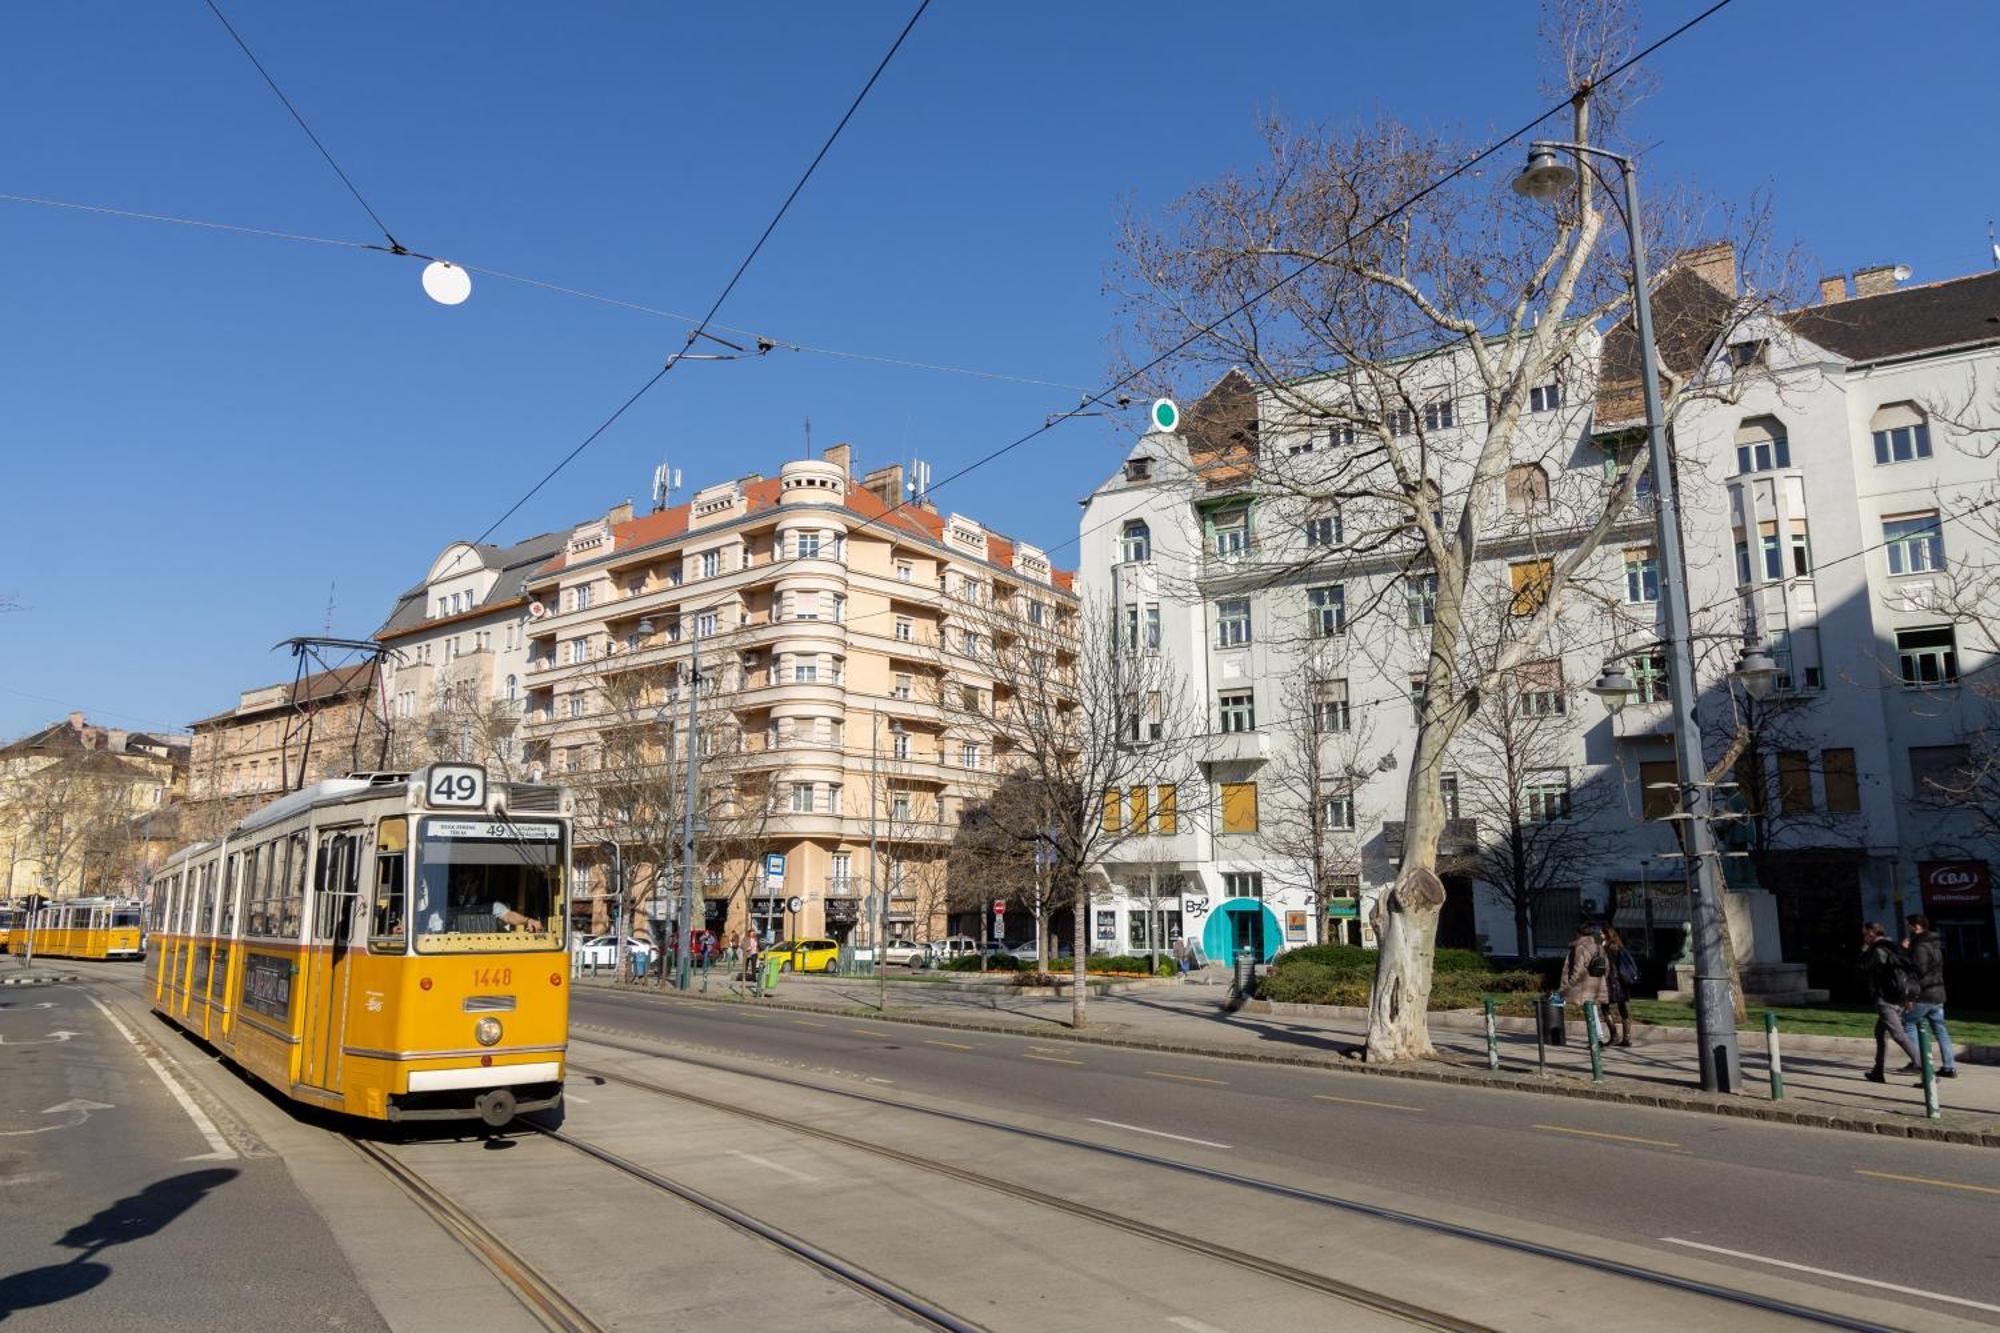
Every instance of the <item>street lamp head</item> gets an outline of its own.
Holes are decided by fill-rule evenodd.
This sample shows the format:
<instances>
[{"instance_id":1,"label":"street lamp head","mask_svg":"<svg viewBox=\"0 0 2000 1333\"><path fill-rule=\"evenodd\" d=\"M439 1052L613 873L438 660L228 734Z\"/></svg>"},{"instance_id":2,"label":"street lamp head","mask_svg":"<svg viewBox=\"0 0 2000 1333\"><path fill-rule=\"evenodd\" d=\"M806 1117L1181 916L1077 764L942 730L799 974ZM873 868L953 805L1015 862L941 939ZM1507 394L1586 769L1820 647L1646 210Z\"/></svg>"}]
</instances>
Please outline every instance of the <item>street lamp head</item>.
<instances>
[{"instance_id":1,"label":"street lamp head","mask_svg":"<svg viewBox=\"0 0 2000 1333\"><path fill-rule=\"evenodd\" d=\"M1538 141L1530 143L1527 167L1512 183L1512 188L1517 194L1543 202L1551 201L1575 185L1577 177L1574 169L1560 161L1556 150L1547 144Z\"/></svg>"},{"instance_id":2,"label":"street lamp head","mask_svg":"<svg viewBox=\"0 0 2000 1333\"><path fill-rule=\"evenodd\" d=\"M655 629L654 622L648 617L643 617L634 628L639 635L649 638L653 635Z\"/></svg>"},{"instance_id":3,"label":"street lamp head","mask_svg":"<svg viewBox=\"0 0 2000 1333\"><path fill-rule=\"evenodd\" d=\"M1614 662L1607 662L1596 680L1587 688L1603 702L1608 713L1617 714L1639 688L1621 666Z\"/></svg>"},{"instance_id":4,"label":"street lamp head","mask_svg":"<svg viewBox=\"0 0 2000 1333\"><path fill-rule=\"evenodd\" d=\"M1731 678L1741 684L1749 697L1754 700L1765 699L1775 686L1779 672L1774 659L1759 645L1753 644L1742 653L1731 673Z\"/></svg>"}]
</instances>

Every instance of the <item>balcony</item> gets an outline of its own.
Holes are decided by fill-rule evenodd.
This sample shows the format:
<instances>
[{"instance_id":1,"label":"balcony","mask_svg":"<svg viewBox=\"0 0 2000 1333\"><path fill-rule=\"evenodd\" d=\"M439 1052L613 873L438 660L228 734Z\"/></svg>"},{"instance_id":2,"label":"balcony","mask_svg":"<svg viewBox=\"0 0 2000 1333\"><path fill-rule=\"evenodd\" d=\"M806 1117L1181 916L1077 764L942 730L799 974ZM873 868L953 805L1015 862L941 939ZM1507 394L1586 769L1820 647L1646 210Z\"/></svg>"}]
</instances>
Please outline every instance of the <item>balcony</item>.
<instances>
[{"instance_id":1,"label":"balcony","mask_svg":"<svg viewBox=\"0 0 2000 1333\"><path fill-rule=\"evenodd\" d=\"M1198 761L1205 764L1234 763L1262 763L1270 757L1271 744L1269 734L1259 731L1212 732L1199 738L1196 747Z\"/></svg>"}]
</instances>

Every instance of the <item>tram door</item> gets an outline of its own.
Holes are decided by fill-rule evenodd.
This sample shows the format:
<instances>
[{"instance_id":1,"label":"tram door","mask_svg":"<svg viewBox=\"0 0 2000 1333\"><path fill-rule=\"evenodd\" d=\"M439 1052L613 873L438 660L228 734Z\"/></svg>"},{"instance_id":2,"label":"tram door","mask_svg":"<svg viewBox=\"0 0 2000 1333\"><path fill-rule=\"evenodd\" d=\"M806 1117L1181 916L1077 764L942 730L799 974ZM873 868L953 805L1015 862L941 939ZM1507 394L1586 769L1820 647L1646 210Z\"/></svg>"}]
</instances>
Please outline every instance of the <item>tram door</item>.
<instances>
[{"instance_id":1,"label":"tram door","mask_svg":"<svg viewBox=\"0 0 2000 1333\"><path fill-rule=\"evenodd\" d=\"M339 1085L349 971L349 944L358 896L360 837L355 829L322 834L316 864L311 924L306 953L306 997L303 1014L301 1083L336 1090Z\"/></svg>"}]
</instances>

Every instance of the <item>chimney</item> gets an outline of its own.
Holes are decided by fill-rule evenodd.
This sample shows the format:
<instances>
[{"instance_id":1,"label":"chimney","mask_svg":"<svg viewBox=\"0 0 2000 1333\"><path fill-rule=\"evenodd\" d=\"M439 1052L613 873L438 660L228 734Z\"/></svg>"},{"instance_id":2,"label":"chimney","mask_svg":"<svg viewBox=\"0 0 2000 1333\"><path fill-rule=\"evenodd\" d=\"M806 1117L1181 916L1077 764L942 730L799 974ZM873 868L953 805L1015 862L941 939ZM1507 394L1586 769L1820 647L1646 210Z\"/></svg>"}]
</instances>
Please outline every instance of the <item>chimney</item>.
<instances>
[{"instance_id":1,"label":"chimney","mask_svg":"<svg viewBox=\"0 0 2000 1333\"><path fill-rule=\"evenodd\" d=\"M79 711L71 711L68 715L68 724L71 729L80 732L84 730L86 723L84 712Z\"/></svg>"},{"instance_id":2,"label":"chimney","mask_svg":"<svg viewBox=\"0 0 2000 1333\"><path fill-rule=\"evenodd\" d=\"M1818 284L1820 305L1828 305L1841 302L1847 299L1847 279L1845 274L1821 277Z\"/></svg>"},{"instance_id":3,"label":"chimney","mask_svg":"<svg viewBox=\"0 0 2000 1333\"><path fill-rule=\"evenodd\" d=\"M1683 253L1678 262L1688 268L1710 285L1732 300L1738 295L1736 259L1732 242L1723 241Z\"/></svg>"},{"instance_id":4,"label":"chimney","mask_svg":"<svg viewBox=\"0 0 2000 1333\"><path fill-rule=\"evenodd\" d=\"M1859 269L1854 274L1856 298L1881 295L1895 291L1900 278L1909 276L1907 270L1899 266L1885 265Z\"/></svg>"},{"instance_id":5,"label":"chimney","mask_svg":"<svg viewBox=\"0 0 2000 1333\"><path fill-rule=\"evenodd\" d=\"M613 526L631 522L634 515L634 508L632 500L628 499L607 511L605 520L607 524Z\"/></svg>"},{"instance_id":6,"label":"chimney","mask_svg":"<svg viewBox=\"0 0 2000 1333\"><path fill-rule=\"evenodd\" d=\"M823 453L823 460L839 467L845 477L852 478L852 451L850 443L841 442L827 448Z\"/></svg>"},{"instance_id":7,"label":"chimney","mask_svg":"<svg viewBox=\"0 0 2000 1333\"><path fill-rule=\"evenodd\" d=\"M873 495L886 507L893 508L903 500L903 467L899 462L878 469L864 476L859 488Z\"/></svg>"}]
</instances>

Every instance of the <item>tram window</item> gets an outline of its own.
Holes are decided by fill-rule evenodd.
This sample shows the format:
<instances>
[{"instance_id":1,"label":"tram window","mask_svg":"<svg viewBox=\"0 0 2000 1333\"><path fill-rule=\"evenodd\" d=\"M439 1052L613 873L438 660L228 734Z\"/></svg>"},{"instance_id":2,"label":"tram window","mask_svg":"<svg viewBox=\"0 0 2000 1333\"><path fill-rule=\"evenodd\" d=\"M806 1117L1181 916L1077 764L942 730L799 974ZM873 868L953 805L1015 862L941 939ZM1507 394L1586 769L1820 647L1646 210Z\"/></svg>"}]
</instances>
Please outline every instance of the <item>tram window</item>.
<instances>
[{"instance_id":1,"label":"tram window","mask_svg":"<svg viewBox=\"0 0 2000 1333\"><path fill-rule=\"evenodd\" d=\"M296 939L300 932L308 856L306 833L300 832L291 835L288 841L288 875L284 893L278 908L277 933L286 938Z\"/></svg>"},{"instance_id":2,"label":"tram window","mask_svg":"<svg viewBox=\"0 0 2000 1333\"><path fill-rule=\"evenodd\" d=\"M113 911L112 924L114 928L132 928L140 925L140 911L127 909Z\"/></svg>"},{"instance_id":3,"label":"tram window","mask_svg":"<svg viewBox=\"0 0 2000 1333\"><path fill-rule=\"evenodd\" d=\"M378 824L369 947L372 952L403 953L406 946L406 884L405 871L408 843L408 820L404 815L382 819Z\"/></svg>"},{"instance_id":4,"label":"tram window","mask_svg":"<svg viewBox=\"0 0 2000 1333\"><path fill-rule=\"evenodd\" d=\"M220 916L209 924L209 934L228 935L235 904L245 884L253 873L255 852L251 851L236 854L225 869L224 879L220 902Z\"/></svg>"},{"instance_id":5,"label":"tram window","mask_svg":"<svg viewBox=\"0 0 2000 1333\"><path fill-rule=\"evenodd\" d=\"M426 819L421 826L413 909L416 949L421 953L545 949L562 947L563 845L560 824L525 822L497 825L450 819Z\"/></svg>"}]
</instances>

